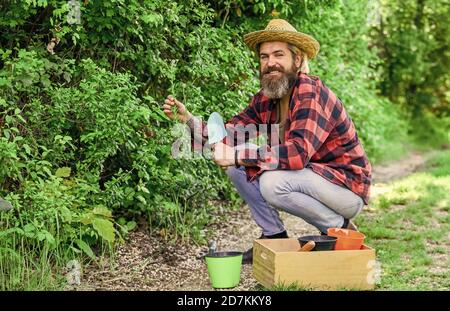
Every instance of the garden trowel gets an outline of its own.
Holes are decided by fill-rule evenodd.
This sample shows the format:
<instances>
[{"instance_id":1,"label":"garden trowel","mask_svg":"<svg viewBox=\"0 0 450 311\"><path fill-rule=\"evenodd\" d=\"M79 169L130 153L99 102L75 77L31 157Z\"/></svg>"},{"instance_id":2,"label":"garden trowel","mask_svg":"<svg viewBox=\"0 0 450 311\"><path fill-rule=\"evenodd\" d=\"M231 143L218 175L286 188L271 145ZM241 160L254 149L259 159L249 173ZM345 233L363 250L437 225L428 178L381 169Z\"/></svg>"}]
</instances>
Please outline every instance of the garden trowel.
<instances>
[{"instance_id":1,"label":"garden trowel","mask_svg":"<svg viewBox=\"0 0 450 311\"><path fill-rule=\"evenodd\" d=\"M212 145L223 140L227 135L227 132L225 128L223 120L219 113L215 112L213 112L210 116L207 123L208 138L208 142L211 146Z\"/></svg>"}]
</instances>

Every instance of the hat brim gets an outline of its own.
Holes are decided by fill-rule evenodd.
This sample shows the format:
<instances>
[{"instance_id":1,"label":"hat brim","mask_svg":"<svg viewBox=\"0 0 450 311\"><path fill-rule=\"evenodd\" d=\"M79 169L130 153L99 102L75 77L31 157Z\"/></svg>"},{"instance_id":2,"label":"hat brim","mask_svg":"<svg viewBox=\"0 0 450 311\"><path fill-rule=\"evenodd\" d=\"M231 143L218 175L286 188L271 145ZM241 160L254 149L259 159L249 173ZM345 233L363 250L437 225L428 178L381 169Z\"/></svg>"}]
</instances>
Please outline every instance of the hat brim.
<instances>
[{"instance_id":1,"label":"hat brim","mask_svg":"<svg viewBox=\"0 0 450 311\"><path fill-rule=\"evenodd\" d=\"M263 42L276 41L280 41L289 43L294 45L300 49L305 52L309 59L313 58L319 53L320 45L318 41L312 37L306 34L299 32L288 31L270 30L262 30L249 33L244 36L244 41L251 50L257 51L257 45Z\"/></svg>"}]
</instances>

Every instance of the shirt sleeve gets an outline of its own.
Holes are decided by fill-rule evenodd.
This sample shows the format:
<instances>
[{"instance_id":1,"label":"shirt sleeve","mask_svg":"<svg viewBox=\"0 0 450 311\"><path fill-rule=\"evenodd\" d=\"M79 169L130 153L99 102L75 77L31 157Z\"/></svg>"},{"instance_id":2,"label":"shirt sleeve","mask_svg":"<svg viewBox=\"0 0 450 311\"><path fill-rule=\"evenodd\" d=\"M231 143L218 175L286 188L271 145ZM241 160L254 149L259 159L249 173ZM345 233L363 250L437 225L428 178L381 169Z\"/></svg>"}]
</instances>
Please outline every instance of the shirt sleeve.
<instances>
[{"instance_id":1,"label":"shirt sleeve","mask_svg":"<svg viewBox=\"0 0 450 311\"><path fill-rule=\"evenodd\" d=\"M256 109L255 108L255 98L253 98L250 104L240 113L231 118L225 125L227 132L227 136L223 139L223 143L227 144L233 147L258 135L258 125L261 123ZM207 123L202 120L201 118L193 116L187 123L191 132L191 141L194 151L201 151L204 146L208 147L208 136Z\"/></svg>"}]
</instances>

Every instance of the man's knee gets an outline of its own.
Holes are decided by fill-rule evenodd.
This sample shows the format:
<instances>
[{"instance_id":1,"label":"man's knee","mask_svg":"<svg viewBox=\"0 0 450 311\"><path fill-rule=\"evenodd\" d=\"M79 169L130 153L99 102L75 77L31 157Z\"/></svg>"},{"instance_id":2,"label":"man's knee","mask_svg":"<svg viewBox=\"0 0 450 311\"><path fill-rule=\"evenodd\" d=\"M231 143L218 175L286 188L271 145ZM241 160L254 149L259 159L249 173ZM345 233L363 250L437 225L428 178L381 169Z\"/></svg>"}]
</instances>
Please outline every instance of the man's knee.
<instances>
[{"instance_id":1,"label":"man's knee","mask_svg":"<svg viewBox=\"0 0 450 311\"><path fill-rule=\"evenodd\" d=\"M287 181L283 177L283 171L267 171L262 174L259 181L260 187L260 191L264 199L271 205L275 207L279 207L280 203L280 199L283 194L287 193L285 185Z\"/></svg>"}]
</instances>

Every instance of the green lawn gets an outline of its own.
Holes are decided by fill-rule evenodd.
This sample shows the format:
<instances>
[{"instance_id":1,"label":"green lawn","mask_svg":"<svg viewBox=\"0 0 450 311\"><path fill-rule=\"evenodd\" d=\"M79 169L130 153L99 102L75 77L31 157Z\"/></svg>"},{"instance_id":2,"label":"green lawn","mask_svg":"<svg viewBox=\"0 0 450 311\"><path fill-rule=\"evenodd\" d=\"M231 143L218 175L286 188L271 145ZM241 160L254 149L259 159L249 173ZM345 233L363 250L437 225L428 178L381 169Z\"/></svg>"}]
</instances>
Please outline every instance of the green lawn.
<instances>
[{"instance_id":1,"label":"green lawn","mask_svg":"<svg viewBox=\"0 0 450 311\"><path fill-rule=\"evenodd\" d=\"M377 259L381 264L381 281L376 288L380 290L450 290L450 218L449 214L450 206L450 151L445 151L428 160L426 171L414 174L385 186L383 194L376 196L371 202L368 208L359 215L356 221L361 231L367 235L366 243L375 248L377 252Z\"/></svg>"}]
</instances>

